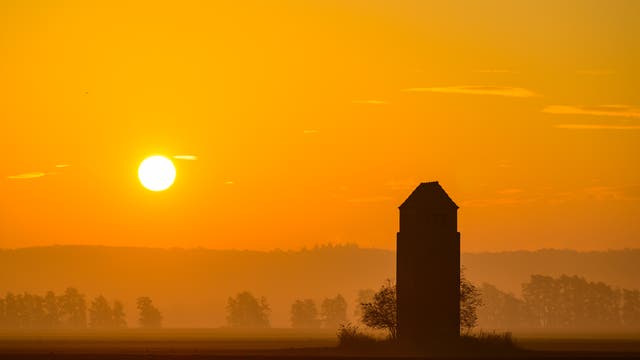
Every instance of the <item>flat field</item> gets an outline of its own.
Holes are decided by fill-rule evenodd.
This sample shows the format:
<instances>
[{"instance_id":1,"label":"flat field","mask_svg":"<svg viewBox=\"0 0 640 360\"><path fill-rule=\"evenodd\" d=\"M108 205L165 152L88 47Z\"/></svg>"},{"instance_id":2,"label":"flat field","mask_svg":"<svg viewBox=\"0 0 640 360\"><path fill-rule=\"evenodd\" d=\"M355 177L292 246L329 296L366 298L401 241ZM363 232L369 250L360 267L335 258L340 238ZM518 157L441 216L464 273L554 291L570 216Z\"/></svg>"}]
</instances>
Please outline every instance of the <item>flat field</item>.
<instances>
[{"instance_id":1,"label":"flat field","mask_svg":"<svg viewBox=\"0 0 640 360\"><path fill-rule=\"evenodd\" d=\"M640 332L604 332L600 333L594 332L557 332L553 333L547 332L525 332L523 333L514 333L514 337L518 345L523 348L538 351L583 352L593 352L634 353L640 356Z\"/></svg>"},{"instance_id":2,"label":"flat field","mask_svg":"<svg viewBox=\"0 0 640 360\"><path fill-rule=\"evenodd\" d=\"M202 359L206 358L227 359L253 358L258 359L338 358L392 358L400 356L391 352L368 352L348 351L336 349L337 339L334 331L305 331L290 329L273 329L257 331L240 331L232 329L171 329L151 330L130 329L121 331L58 331L0 332L0 359L141 359ZM509 357L526 358L640 358L640 334L609 334L561 333L555 334L524 333L514 334L517 344L524 350L521 355L510 354ZM481 357L501 357L500 354L477 354Z\"/></svg>"}]
</instances>

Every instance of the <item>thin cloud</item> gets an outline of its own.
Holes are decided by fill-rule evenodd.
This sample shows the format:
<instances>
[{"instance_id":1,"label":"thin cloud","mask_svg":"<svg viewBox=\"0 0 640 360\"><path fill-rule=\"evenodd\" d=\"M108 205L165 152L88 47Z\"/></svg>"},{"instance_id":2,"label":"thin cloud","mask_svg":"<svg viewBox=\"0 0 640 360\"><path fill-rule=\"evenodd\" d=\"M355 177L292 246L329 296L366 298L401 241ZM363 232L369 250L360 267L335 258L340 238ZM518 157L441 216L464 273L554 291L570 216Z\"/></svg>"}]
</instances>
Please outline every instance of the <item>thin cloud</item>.
<instances>
[{"instance_id":1,"label":"thin cloud","mask_svg":"<svg viewBox=\"0 0 640 360\"><path fill-rule=\"evenodd\" d=\"M428 92L441 93L458 94L481 95L488 95L508 97L526 98L538 96L539 95L527 89L517 87L487 86L467 85L463 86L433 87L421 88L412 88L404 89L405 92Z\"/></svg>"},{"instance_id":2,"label":"thin cloud","mask_svg":"<svg viewBox=\"0 0 640 360\"><path fill-rule=\"evenodd\" d=\"M498 194L507 195L518 194L523 192L523 189L515 188L508 188L506 189L498 190L497 192Z\"/></svg>"},{"instance_id":3,"label":"thin cloud","mask_svg":"<svg viewBox=\"0 0 640 360\"><path fill-rule=\"evenodd\" d=\"M552 105L545 108L542 111L546 113L559 114L584 115L600 116L619 117L640 118L640 108L626 105L611 105L589 106Z\"/></svg>"},{"instance_id":4,"label":"thin cloud","mask_svg":"<svg viewBox=\"0 0 640 360\"><path fill-rule=\"evenodd\" d=\"M306 129L308 130L303 130L303 133L306 134L315 134L319 133L319 130L313 129Z\"/></svg>"},{"instance_id":5,"label":"thin cloud","mask_svg":"<svg viewBox=\"0 0 640 360\"><path fill-rule=\"evenodd\" d=\"M502 206L510 206L525 205L537 202L540 199L536 197L528 198L499 197L501 198L494 198L471 200L464 200L459 203L463 207L479 207Z\"/></svg>"},{"instance_id":6,"label":"thin cloud","mask_svg":"<svg viewBox=\"0 0 640 360\"><path fill-rule=\"evenodd\" d=\"M11 175L6 178L10 179L30 179L39 178L44 176L48 174L41 172L31 172L29 173L24 173L15 175Z\"/></svg>"},{"instance_id":7,"label":"thin cloud","mask_svg":"<svg viewBox=\"0 0 640 360\"><path fill-rule=\"evenodd\" d=\"M69 167L72 165L68 164L58 164L54 166L57 168L64 168Z\"/></svg>"},{"instance_id":8,"label":"thin cloud","mask_svg":"<svg viewBox=\"0 0 640 360\"><path fill-rule=\"evenodd\" d=\"M478 70L475 70L476 73L517 73L516 71L505 69L482 69Z\"/></svg>"},{"instance_id":9,"label":"thin cloud","mask_svg":"<svg viewBox=\"0 0 640 360\"><path fill-rule=\"evenodd\" d=\"M558 205L573 202L590 201L640 201L640 184L631 184L627 185L592 185L567 191L555 191L549 187L544 187L537 190L522 192L517 189L506 189L497 192L502 196L476 199L469 199L460 201L461 207L482 207L505 206L517 206L544 203L554 205Z\"/></svg>"},{"instance_id":10,"label":"thin cloud","mask_svg":"<svg viewBox=\"0 0 640 360\"><path fill-rule=\"evenodd\" d=\"M553 126L556 128L562 129L581 130L640 130L640 125L618 125L596 124L558 124Z\"/></svg>"},{"instance_id":11,"label":"thin cloud","mask_svg":"<svg viewBox=\"0 0 640 360\"><path fill-rule=\"evenodd\" d=\"M512 167L512 163L511 162L507 160L503 160L503 161L498 162L497 167L500 168L508 168Z\"/></svg>"},{"instance_id":12,"label":"thin cloud","mask_svg":"<svg viewBox=\"0 0 640 360\"><path fill-rule=\"evenodd\" d=\"M374 196L370 197L356 198L346 200L350 203L371 203L384 202L388 201L393 200L393 197L385 196Z\"/></svg>"},{"instance_id":13,"label":"thin cloud","mask_svg":"<svg viewBox=\"0 0 640 360\"><path fill-rule=\"evenodd\" d=\"M234 185L234 181L228 180L230 181L225 181L224 184L227 185Z\"/></svg>"},{"instance_id":14,"label":"thin cloud","mask_svg":"<svg viewBox=\"0 0 640 360\"><path fill-rule=\"evenodd\" d=\"M611 70L605 70L591 69L588 69L584 70L578 70L577 72L578 74L591 75L598 76L611 75L615 74L615 72Z\"/></svg>"},{"instance_id":15,"label":"thin cloud","mask_svg":"<svg viewBox=\"0 0 640 360\"><path fill-rule=\"evenodd\" d=\"M383 100L354 100L353 103L358 104L366 104L379 105L383 105L388 104L388 102Z\"/></svg>"},{"instance_id":16,"label":"thin cloud","mask_svg":"<svg viewBox=\"0 0 640 360\"><path fill-rule=\"evenodd\" d=\"M560 204L572 201L636 201L640 200L640 185L634 184L628 185L618 185L616 186L608 185L588 186L577 190L558 193L549 202L553 204Z\"/></svg>"},{"instance_id":17,"label":"thin cloud","mask_svg":"<svg viewBox=\"0 0 640 360\"><path fill-rule=\"evenodd\" d=\"M174 159L185 160L193 161L198 159L196 155L174 155L173 157Z\"/></svg>"},{"instance_id":18,"label":"thin cloud","mask_svg":"<svg viewBox=\"0 0 640 360\"><path fill-rule=\"evenodd\" d=\"M414 179L405 179L401 180L391 180L384 184L392 190L410 190L414 188L419 181L418 181Z\"/></svg>"}]
</instances>

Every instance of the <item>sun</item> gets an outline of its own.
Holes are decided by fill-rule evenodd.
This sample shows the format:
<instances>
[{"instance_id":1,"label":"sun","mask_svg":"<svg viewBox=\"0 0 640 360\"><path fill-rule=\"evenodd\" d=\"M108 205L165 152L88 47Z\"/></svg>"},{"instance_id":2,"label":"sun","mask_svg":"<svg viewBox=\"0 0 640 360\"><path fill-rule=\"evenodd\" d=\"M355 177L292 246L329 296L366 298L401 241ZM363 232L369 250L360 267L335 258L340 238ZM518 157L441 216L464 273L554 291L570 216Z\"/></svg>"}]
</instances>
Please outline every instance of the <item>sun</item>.
<instances>
[{"instance_id":1,"label":"sun","mask_svg":"<svg viewBox=\"0 0 640 360\"><path fill-rule=\"evenodd\" d=\"M174 183L176 175L176 170L172 161L165 157L157 155L158 156L152 156L147 158L142 161L138 169L138 177L142 185L147 189L153 191L162 191L167 189Z\"/></svg>"}]
</instances>

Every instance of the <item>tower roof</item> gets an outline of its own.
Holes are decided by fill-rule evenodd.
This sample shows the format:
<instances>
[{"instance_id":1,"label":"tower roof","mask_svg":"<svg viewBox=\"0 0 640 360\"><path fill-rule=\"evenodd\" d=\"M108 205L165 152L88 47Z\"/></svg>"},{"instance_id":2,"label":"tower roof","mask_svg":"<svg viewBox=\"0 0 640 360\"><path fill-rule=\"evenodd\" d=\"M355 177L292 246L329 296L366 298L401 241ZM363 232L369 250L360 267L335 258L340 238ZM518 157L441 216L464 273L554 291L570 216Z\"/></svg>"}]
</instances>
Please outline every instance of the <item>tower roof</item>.
<instances>
[{"instance_id":1,"label":"tower roof","mask_svg":"<svg viewBox=\"0 0 640 360\"><path fill-rule=\"evenodd\" d=\"M443 208L448 209L458 209L458 207L436 180L433 182L425 182L418 185L405 201L400 205L399 209L408 208L433 209L439 209Z\"/></svg>"}]
</instances>

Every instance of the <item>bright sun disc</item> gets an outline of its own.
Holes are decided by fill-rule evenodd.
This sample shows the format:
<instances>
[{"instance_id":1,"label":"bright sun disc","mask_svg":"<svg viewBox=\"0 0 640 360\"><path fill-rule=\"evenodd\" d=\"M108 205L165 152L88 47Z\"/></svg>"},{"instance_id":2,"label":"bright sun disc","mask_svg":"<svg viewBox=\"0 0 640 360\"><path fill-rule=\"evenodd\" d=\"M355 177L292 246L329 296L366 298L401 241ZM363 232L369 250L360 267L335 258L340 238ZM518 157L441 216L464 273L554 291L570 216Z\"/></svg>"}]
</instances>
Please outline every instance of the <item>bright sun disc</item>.
<instances>
[{"instance_id":1,"label":"bright sun disc","mask_svg":"<svg viewBox=\"0 0 640 360\"><path fill-rule=\"evenodd\" d=\"M171 160L163 156L151 156L142 161L138 169L138 176L142 185L149 190L154 191L163 191L170 187L174 182L176 175L176 170L174 165Z\"/></svg>"}]
</instances>

